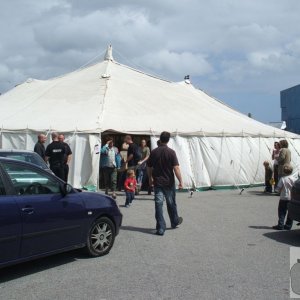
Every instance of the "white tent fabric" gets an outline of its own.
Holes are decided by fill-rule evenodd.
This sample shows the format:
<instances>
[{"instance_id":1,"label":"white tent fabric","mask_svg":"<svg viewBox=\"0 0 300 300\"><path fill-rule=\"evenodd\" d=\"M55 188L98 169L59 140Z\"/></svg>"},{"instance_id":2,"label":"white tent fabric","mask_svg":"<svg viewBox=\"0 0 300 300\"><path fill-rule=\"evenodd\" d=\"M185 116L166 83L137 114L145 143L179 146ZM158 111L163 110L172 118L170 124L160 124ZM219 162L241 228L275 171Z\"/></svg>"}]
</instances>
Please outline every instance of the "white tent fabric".
<instances>
[{"instance_id":1,"label":"white tent fabric","mask_svg":"<svg viewBox=\"0 0 300 300\"><path fill-rule=\"evenodd\" d=\"M240 113L185 82L177 83L163 80L115 62L112 57L112 49L109 48L104 61L53 79L45 80L30 79L4 94L0 96L0 148L33 149L37 133L55 131L64 132L74 153L74 157L70 172L70 181L74 186L97 185L99 165L99 150L101 134L105 131L147 135L151 136L153 148L160 132L166 130L172 132L173 136L170 144L178 153L186 187L199 187L226 186L261 183L263 178L262 160L270 159L273 142L284 137L290 142L295 168L299 167L299 156L300 136L277 129L254 120Z\"/></svg>"}]
</instances>

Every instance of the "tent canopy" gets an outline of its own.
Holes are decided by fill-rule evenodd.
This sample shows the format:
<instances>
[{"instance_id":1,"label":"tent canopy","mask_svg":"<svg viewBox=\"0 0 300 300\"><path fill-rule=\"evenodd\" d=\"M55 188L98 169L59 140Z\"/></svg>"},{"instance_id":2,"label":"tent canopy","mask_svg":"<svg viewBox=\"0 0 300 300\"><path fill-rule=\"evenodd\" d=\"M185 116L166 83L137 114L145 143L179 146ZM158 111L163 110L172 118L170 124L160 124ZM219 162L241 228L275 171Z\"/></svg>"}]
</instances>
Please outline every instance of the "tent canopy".
<instances>
[{"instance_id":1,"label":"tent canopy","mask_svg":"<svg viewBox=\"0 0 300 300\"><path fill-rule=\"evenodd\" d=\"M3 131L15 131L30 130L35 131L56 130L62 132L75 132L98 133L110 130L127 133L155 135L165 130L182 135L203 136L236 136L299 137L291 133L288 133L256 121L213 98L186 81L179 83L167 81L144 73L118 63L113 60L111 47L109 48L103 61L56 78L44 80L29 79L8 92L0 96L1 111L0 116L0 125Z\"/></svg>"}]
</instances>

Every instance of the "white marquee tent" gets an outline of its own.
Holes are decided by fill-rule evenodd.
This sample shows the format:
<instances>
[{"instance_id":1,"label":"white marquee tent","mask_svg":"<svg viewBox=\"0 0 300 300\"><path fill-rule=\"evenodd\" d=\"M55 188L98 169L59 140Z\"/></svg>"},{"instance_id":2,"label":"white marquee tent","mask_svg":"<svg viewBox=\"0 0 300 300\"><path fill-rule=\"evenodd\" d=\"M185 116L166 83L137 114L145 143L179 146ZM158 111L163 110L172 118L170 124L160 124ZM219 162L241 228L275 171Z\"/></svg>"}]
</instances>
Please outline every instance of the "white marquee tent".
<instances>
[{"instance_id":1,"label":"white marquee tent","mask_svg":"<svg viewBox=\"0 0 300 300\"><path fill-rule=\"evenodd\" d=\"M30 79L0 96L0 148L33 149L37 133L55 131L64 132L74 154L69 177L71 183L76 187L91 185L97 185L99 170L99 148L101 141L101 134L106 131L112 131L137 135L149 135L154 148L160 131L168 130L173 134L170 146L177 151L183 174L185 187L203 188L258 184L264 182L263 160L270 160L273 142L285 138L289 141L294 167L298 169L300 162L300 136L274 128L249 118L199 90L187 81L177 83L164 80L120 64L113 60L111 46L107 52L103 61L59 77L47 80Z\"/></svg>"}]
</instances>

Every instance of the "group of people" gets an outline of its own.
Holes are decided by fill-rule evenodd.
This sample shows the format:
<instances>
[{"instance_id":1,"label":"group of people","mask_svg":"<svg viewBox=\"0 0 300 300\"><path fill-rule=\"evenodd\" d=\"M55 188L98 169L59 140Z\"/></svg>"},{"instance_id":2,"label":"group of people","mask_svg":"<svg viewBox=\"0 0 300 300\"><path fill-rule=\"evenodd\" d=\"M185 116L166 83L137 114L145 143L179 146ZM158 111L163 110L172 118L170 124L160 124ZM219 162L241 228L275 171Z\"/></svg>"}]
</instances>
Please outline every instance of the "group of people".
<instances>
[{"instance_id":1,"label":"group of people","mask_svg":"<svg viewBox=\"0 0 300 300\"><path fill-rule=\"evenodd\" d=\"M163 213L163 202L166 198L167 209L171 223L171 227L175 229L184 220L178 216L176 201L175 175L179 182L179 190L183 187L182 179L178 160L175 151L169 148L167 145L170 139L170 132L162 132L158 143L158 147L151 152L145 140L142 140L140 146L136 145L133 141L130 135L126 135L120 153L115 146L111 137L106 137L106 141L104 145L101 149L101 155L100 164L103 171L106 195L111 190L113 198L116 198L117 180L118 170L121 170L120 178L124 185L126 196L125 207L129 208L133 201L136 193L138 193L141 188L145 178L148 177L149 183L148 195L152 193L150 189L153 187L154 191L156 226L156 234L161 236L165 234L166 225ZM126 178L123 178L123 174L126 174Z\"/></svg>"},{"instance_id":2,"label":"group of people","mask_svg":"<svg viewBox=\"0 0 300 300\"><path fill-rule=\"evenodd\" d=\"M55 175L60 178L66 182L68 181L69 168L69 164L72 156L72 152L69 145L64 142L65 138L63 134L59 134L56 132L51 133L52 141L46 148L45 145L47 138L44 134L38 134L38 140L34 147L34 152L41 156L45 162L49 162L50 168Z\"/></svg>"},{"instance_id":3,"label":"group of people","mask_svg":"<svg viewBox=\"0 0 300 300\"><path fill-rule=\"evenodd\" d=\"M268 161L264 161L265 175L265 192L269 193L273 193L273 185L274 187L274 192L279 194L280 198L278 206L278 224L272 227L273 229L280 230L290 230L293 224L293 220L289 217L288 210L288 204L291 199L291 191L295 180L293 176L292 177L293 169L291 162L291 152L288 148L288 143L286 140L282 140L279 142L274 142L274 149L272 153L273 169Z\"/></svg>"},{"instance_id":4,"label":"group of people","mask_svg":"<svg viewBox=\"0 0 300 300\"><path fill-rule=\"evenodd\" d=\"M135 190L134 193L138 194L146 180L147 176L147 172L146 164L150 154L150 150L147 144L146 140L142 139L139 146L133 142L131 135L126 135L120 151L115 146L112 138L108 135L105 139L105 143L101 150L101 154L100 165L104 179L105 193L108 194L110 190L114 199L116 198L116 189L122 190L124 188L126 192L125 180L131 174L130 171L133 171L136 178ZM147 192L151 194L151 190L149 188Z\"/></svg>"}]
</instances>

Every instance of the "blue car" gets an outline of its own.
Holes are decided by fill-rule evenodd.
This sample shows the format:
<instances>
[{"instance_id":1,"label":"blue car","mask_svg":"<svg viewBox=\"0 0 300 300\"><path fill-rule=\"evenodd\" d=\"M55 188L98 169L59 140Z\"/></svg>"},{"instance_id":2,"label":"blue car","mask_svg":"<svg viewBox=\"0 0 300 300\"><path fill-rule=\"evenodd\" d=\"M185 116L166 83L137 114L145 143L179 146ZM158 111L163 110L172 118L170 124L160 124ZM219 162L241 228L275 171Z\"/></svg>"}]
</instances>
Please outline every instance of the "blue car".
<instances>
[{"instance_id":1,"label":"blue car","mask_svg":"<svg viewBox=\"0 0 300 300\"><path fill-rule=\"evenodd\" d=\"M111 249L122 222L122 215L115 201L110 197L96 193L80 192L47 171L33 164L0 157L0 267L30 260L70 250L84 247L89 255L95 257L107 254Z\"/></svg>"}]
</instances>

